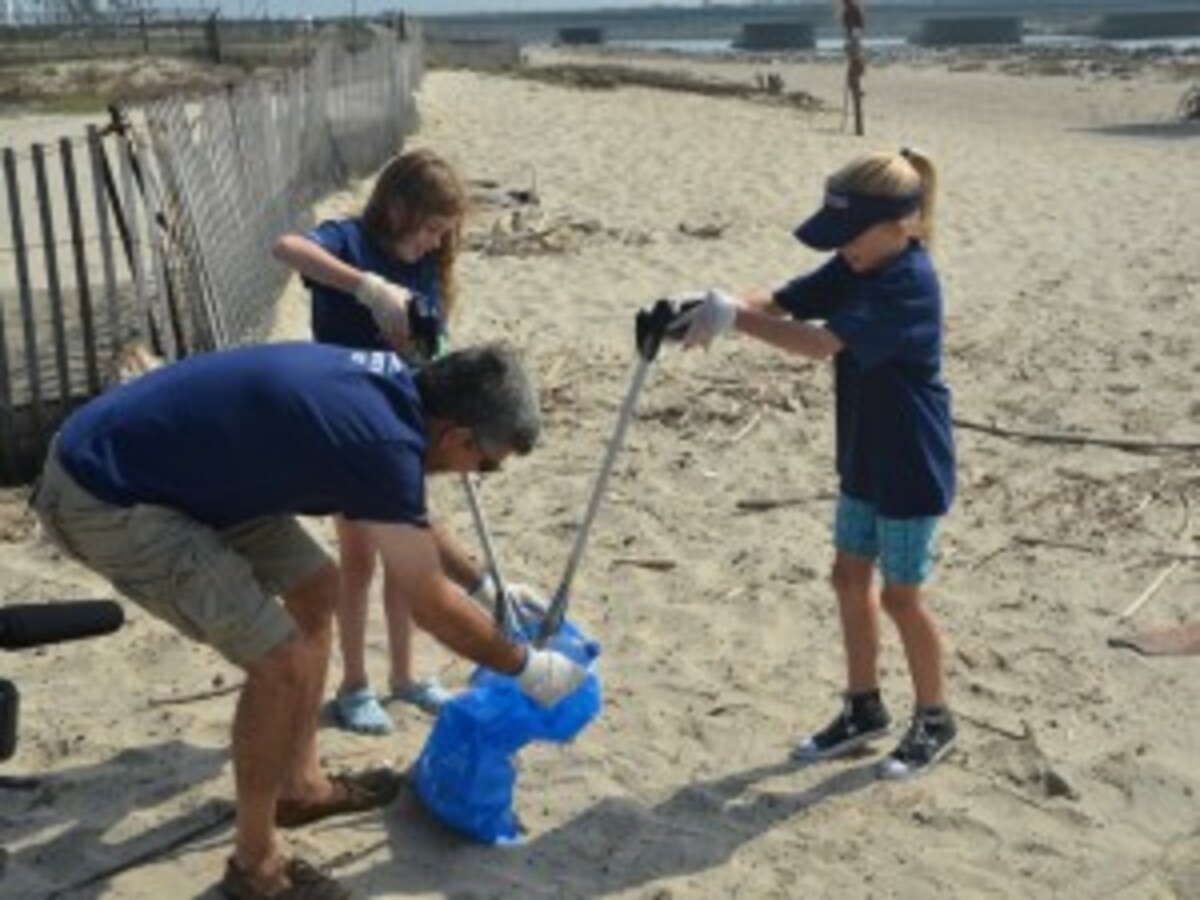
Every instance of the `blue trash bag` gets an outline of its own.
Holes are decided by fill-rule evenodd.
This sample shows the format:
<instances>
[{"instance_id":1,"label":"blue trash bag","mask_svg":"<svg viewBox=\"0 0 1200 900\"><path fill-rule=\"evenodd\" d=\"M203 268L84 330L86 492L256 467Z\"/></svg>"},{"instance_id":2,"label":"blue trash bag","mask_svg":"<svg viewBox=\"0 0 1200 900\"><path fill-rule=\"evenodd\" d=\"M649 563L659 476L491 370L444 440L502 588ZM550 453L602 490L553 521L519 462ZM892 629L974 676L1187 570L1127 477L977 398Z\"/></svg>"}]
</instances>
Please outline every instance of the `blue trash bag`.
<instances>
[{"instance_id":1,"label":"blue trash bag","mask_svg":"<svg viewBox=\"0 0 1200 900\"><path fill-rule=\"evenodd\" d=\"M481 667L473 673L468 689L443 705L412 773L416 793L427 809L449 826L475 840L493 845L520 841L520 829L512 806L516 774L515 755L523 746L538 739L562 744L572 739L599 714L602 705L601 686L595 664L600 645L566 621L547 645L587 667L587 676L577 690L547 709L522 692L515 679Z\"/></svg>"}]
</instances>

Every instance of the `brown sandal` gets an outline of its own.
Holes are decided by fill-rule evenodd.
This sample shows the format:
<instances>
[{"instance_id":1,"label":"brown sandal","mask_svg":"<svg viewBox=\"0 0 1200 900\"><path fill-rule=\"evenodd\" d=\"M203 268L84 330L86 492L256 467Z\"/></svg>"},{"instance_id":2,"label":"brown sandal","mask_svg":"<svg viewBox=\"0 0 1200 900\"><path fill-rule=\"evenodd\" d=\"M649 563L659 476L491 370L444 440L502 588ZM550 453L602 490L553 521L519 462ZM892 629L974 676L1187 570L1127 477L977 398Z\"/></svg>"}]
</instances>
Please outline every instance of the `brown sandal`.
<instances>
[{"instance_id":1,"label":"brown sandal","mask_svg":"<svg viewBox=\"0 0 1200 900\"><path fill-rule=\"evenodd\" d=\"M220 885L221 892L231 900L348 900L353 896L349 889L314 866L299 858L291 858L284 863L284 873L290 885L277 893L267 894L255 884L247 873L231 859L227 863L225 875Z\"/></svg>"},{"instance_id":2,"label":"brown sandal","mask_svg":"<svg viewBox=\"0 0 1200 900\"><path fill-rule=\"evenodd\" d=\"M329 817L365 811L381 807L391 803L398 795L404 783L404 775L390 768L378 768L355 773L343 773L329 777L334 789L333 796L320 801L282 799L277 802L275 820L278 827L287 829L300 827Z\"/></svg>"}]
</instances>

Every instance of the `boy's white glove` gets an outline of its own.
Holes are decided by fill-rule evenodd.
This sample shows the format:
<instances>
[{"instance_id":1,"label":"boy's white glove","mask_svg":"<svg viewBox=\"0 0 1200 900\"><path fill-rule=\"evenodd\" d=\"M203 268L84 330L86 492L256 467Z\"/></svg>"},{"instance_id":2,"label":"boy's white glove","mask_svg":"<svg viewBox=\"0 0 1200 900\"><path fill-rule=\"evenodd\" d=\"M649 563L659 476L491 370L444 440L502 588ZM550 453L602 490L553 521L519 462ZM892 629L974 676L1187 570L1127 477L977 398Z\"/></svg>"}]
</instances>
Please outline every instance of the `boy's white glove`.
<instances>
[{"instance_id":1,"label":"boy's white glove","mask_svg":"<svg viewBox=\"0 0 1200 900\"><path fill-rule=\"evenodd\" d=\"M711 289L699 297L699 301L678 316L672 326L672 331L677 333L686 328L681 338L684 348L690 348L696 346L708 347L714 339L724 334L733 328L739 306L737 299L731 295L717 289ZM688 295L681 298L685 304L696 299L696 295Z\"/></svg>"},{"instance_id":2,"label":"boy's white glove","mask_svg":"<svg viewBox=\"0 0 1200 900\"><path fill-rule=\"evenodd\" d=\"M528 647L525 665L516 676L518 684L524 692L542 706L550 707L575 691L584 680L587 674L585 668L558 651Z\"/></svg>"},{"instance_id":3,"label":"boy's white glove","mask_svg":"<svg viewBox=\"0 0 1200 900\"><path fill-rule=\"evenodd\" d=\"M412 297L408 290L373 273L364 273L354 292L355 299L369 310L383 338L395 348L400 349L406 346L409 338L409 305Z\"/></svg>"}]
</instances>

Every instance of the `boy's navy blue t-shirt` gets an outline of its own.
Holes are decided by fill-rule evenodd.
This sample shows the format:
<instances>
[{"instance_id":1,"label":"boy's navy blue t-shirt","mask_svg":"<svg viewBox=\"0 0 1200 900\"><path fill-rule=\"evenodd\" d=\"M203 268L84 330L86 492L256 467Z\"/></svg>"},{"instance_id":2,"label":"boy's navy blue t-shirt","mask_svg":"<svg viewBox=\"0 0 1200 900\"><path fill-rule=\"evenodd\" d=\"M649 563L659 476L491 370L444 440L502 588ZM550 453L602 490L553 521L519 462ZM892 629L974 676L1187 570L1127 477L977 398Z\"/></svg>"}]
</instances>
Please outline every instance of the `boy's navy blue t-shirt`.
<instances>
[{"instance_id":1,"label":"boy's navy blue t-shirt","mask_svg":"<svg viewBox=\"0 0 1200 900\"><path fill-rule=\"evenodd\" d=\"M846 345L835 360L837 462L841 492L874 505L883 517L902 518L941 515L951 507L955 487L955 463L950 393L942 379L942 301L939 283L927 251L915 240L899 257L876 272L856 274L839 254L813 272L791 281L774 293L775 302L797 319L818 319Z\"/></svg>"},{"instance_id":2,"label":"boy's navy blue t-shirt","mask_svg":"<svg viewBox=\"0 0 1200 900\"><path fill-rule=\"evenodd\" d=\"M429 253L413 264L404 263L380 246L367 230L361 218L327 220L306 233L306 237L340 260L364 272L370 272L425 296L446 328L441 301L440 278L437 253ZM311 328L314 338L318 342L348 347L390 350L390 346L380 334L369 310L349 294L304 278L304 284L311 290L312 302Z\"/></svg>"},{"instance_id":3,"label":"boy's navy blue t-shirt","mask_svg":"<svg viewBox=\"0 0 1200 900\"><path fill-rule=\"evenodd\" d=\"M87 491L114 505L154 504L172 508L219 529L268 515L340 513L351 519L425 525L425 414L409 369L393 352L351 350L310 343L263 345L191 356L100 395L69 417L60 434L58 452L61 464Z\"/></svg>"}]
</instances>

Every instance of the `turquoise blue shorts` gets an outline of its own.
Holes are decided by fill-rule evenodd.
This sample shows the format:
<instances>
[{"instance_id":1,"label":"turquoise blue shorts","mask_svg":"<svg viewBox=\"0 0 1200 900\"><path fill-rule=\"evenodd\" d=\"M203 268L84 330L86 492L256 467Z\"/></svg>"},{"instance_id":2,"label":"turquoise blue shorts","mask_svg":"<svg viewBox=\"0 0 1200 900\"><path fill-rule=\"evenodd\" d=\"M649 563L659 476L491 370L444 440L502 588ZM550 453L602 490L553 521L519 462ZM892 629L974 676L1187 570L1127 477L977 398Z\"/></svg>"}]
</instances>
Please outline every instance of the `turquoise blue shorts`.
<instances>
[{"instance_id":1,"label":"turquoise blue shorts","mask_svg":"<svg viewBox=\"0 0 1200 900\"><path fill-rule=\"evenodd\" d=\"M840 493L836 509L834 531L834 546L840 551L878 561L885 583L896 584L922 584L932 572L939 516L896 519L880 516L872 504Z\"/></svg>"}]
</instances>

